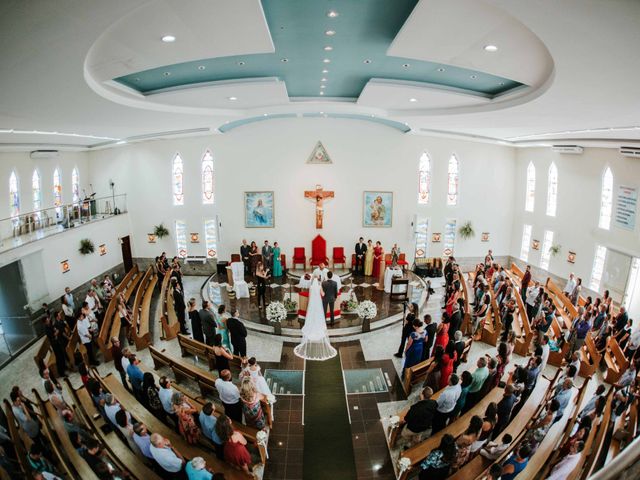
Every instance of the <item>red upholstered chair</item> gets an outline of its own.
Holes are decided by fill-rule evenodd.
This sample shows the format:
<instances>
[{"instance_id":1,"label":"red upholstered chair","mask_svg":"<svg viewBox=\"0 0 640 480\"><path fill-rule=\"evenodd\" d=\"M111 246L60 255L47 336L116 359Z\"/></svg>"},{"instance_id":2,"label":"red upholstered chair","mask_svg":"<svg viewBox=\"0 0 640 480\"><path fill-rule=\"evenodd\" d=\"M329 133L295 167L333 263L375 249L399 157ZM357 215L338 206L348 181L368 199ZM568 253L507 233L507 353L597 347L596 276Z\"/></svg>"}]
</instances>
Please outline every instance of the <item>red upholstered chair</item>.
<instances>
[{"instance_id":1,"label":"red upholstered chair","mask_svg":"<svg viewBox=\"0 0 640 480\"><path fill-rule=\"evenodd\" d=\"M337 263L343 265L343 269L346 265L346 257L344 253L344 247L333 247L333 265L335 269Z\"/></svg>"},{"instance_id":2,"label":"red upholstered chair","mask_svg":"<svg viewBox=\"0 0 640 480\"><path fill-rule=\"evenodd\" d=\"M392 265L392 254L385 254L384 258L385 264L385 265L389 266Z\"/></svg>"},{"instance_id":3,"label":"red upholstered chair","mask_svg":"<svg viewBox=\"0 0 640 480\"><path fill-rule=\"evenodd\" d=\"M327 257L326 250L326 240L322 236L318 235L312 240L312 255L310 260L310 264L312 267L317 266L321 263L328 265L329 261Z\"/></svg>"},{"instance_id":4,"label":"red upholstered chair","mask_svg":"<svg viewBox=\"0 0 640 480\"><path fill-rule=\"evenodd\" d=\"M399 256L397 264L400 266L404 269L408 266L408 262L406 261L406 257L405 253L400 253Z\"/></svg>"},{"instance_id":5,"label":"red upholstered chair","mask_svg":"<svg viewBox=\"0 0 640 480\"><path fill-rule=\"evenodd\" d=\"M302 264L304 269L306 265L306 257L305 248L303 247L294 247L294 251L292 261L292 268L295 268L297 264Z\"/></svg>"}]
</instances>

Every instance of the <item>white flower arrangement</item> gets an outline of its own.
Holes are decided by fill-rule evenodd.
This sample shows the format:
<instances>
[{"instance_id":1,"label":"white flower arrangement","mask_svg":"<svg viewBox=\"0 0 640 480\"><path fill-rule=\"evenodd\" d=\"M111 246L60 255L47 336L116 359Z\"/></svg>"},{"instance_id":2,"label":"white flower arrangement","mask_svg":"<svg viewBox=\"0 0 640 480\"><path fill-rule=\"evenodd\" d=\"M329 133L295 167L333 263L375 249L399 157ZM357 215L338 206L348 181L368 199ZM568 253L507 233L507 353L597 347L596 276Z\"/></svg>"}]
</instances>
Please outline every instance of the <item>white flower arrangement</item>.
<instances>
[{"instance_id":1,"label":"white flower arrangement","mask_svg":"<svg viewBox=\"0 0 640 480\"><path fill-rule=\"evenodd\" d=\"M399 473L402 473L408 470L411 466L411 461L409 458L405 457L401 457L398 462L400 471Z\"/></svg>"},{"instance_id":2,"label":"white flower arrangement","mask_svg":"<svg viewBox=\"0 0 640 480\"><path fill-rule=\"evenodd\" d=\"M391 416L389 420L391 429L392 428L395 428L399 426L400 421L400 417L396 415L395 416Z\"/></svg>"},{"instance_id":3,"label":"white flower arrangement","mask_svg":"<svg viewBox=\"0 0 640 480\"><path fill-rule=\"evenodd\" d=\"M279 323L286 319L287 315L287 311L283 303L279 301L272 301L266 308L266 316L269 321Z\"/></svg>"},{"instance_id":4,"label":"white flower arrangement","mask_svg":"<svg viewBox=\"0 0 640 480\"><path fill-rule=\"evenodd\" d=\"M258 443L264 446L266 446L266 445L268 438L268 433L263 430L259 430L256 435L256 439Z\"/></svg>"},{"instance_id":5,"label":"white flower arrangement","mask_svg":"<svg viewBox=\"0 0 640 480\"><path fill-rule=\"evenodd\" d=\"M360 302L356 310L358 317L363 319L367 319L372 320L377 314L377 307L375 303L369 300L365 300Z\"/></svg>"}]
</instances>

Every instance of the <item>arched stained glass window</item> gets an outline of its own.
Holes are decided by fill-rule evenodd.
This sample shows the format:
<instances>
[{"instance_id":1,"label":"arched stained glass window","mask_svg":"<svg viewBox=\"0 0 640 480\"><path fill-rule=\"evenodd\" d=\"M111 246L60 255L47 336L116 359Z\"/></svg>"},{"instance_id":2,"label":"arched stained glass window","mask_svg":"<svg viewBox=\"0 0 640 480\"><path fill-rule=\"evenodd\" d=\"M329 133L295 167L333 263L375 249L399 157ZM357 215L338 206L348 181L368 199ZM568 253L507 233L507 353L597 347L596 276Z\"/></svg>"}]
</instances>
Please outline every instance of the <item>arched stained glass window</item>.
<instances>
[{"instance_id":1,"label":"arched stained glass window","mask_svg":"<svg viewBox=\"0 0 640 480\"><path fill-rule=\"evenodd\" d=\"M535 167L531 161L527 168L526 187L525 210L529 212L533 212L535 207L535 195L536 173Z\"/></svg>"},{"instance_id":2,"label":"arched stained glass window","mask_svg":"<svg viewBox=\"0 0 640 480\"><path fill-rule=\"evenodd\" d=\"M18 217L20 212L20 200L18 183L18 179L15 171L12 171L9 180L9 186L10 208L12 220L15 227L19 221Z\"/></svg>"},{"instance_id":3,"label":"arched stained glass window","mask_svg":"<svg viewBox=\"0 0 640 480\"><path fill-rule=\"evenodd\" d=\"M61 177L60 172L58 168L55 168L53 175L53 191L54 205L56 208L56 215L57 219L61 219L62 215L62 192Z\"/></svg>"},{"instance_id":4,"label":"arched stained glass window","mask_svg":"<svg viewBox=\"0 0 640 480\"><path fill-rule=\"evenodd\" d=\"M207 149L202 159L202 200L203 204L214 204L214 185L213 162L213 158L210 152Z\"/></svg>"},{"instance_id":5,"label":"arched stained glass window","mask_svg":"<svg viewBox=\"0 0 640 480\"><path fill-rule=\"evenodd\" d=\"M453 206L457 205L458 201L459 185L459 163L457 157L454 155L452 155L449 160L448 167L448 184L447 201L447 205Z\"/></svg>"},{"instance_id":6,"label":"arched stained glass window","mask_svg":"<svg viewBox=\"0 0 640 480\"><path fill-rule=\"evenodd\" d=\"M80 191L79 193L80 188L79 173L77 167L72 170L72 199L74 204L78 204L80 200Z\"/></svg>"},{"instance_id":7,"label":"arched stained glass window","mask_svg":"<svg viewBox=\"0 0 640 480\"><path fill-rule=\"evenodd\" d=\"M601 198L599 221L599 227L606 230L610 229L613 201L613 177L611 169L607 167L603 175L602 181Z\"/></svg>"},{"instance_id":8,"label":"arched stained glass window","mask_svg":"<svg viewBox=\"0 0 640 480\"><path fill-rule=\"evenodd\" d=\"M421 155L419 162L419 177L418 200L418 204L428 204L430 197L431 167L430 157L429 157L426 152Z\"/></svg>"},{"instance_id":9,"label":"arched stained glass window","mask_svg":"<svg viewBox=\"0 0 640 480\"><path fill-rule=\"evenodd\" d=\"M547 203L546 214L549 216L556 216L557 206L558 180L558 173L557 168L553 162L550 166L548 174L548 182Z\"/></svg>"},{"instance_id":10,"label":"arched stained glass window","mask_svg":"<svg viewBox=\"0 0 640 480\"><path fill-rule=\"evenodd\" d=\"M183 161L180 155L176 154L175 158L174 158L172 167L173 199L173 205L184 205L184 172Z\"/></svg>"}]
</instances>

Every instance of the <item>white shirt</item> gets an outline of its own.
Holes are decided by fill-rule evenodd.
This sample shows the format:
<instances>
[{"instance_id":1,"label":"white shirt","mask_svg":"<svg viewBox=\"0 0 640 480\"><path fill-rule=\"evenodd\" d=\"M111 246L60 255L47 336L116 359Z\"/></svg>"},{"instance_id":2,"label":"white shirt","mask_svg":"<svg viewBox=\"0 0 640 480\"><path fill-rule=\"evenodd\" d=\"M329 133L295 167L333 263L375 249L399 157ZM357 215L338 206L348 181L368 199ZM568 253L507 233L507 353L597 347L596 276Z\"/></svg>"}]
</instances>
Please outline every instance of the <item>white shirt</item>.
<instances>
[{"instance_id":1,"label":"white shirt","mask_svg":"<svg viewBox=\"0 0 640 480\"><path fill-rule=\"evenodd\" d=\"M74 314L73 309L66 304L62 304L62 309L64 313L65 316L69 317L73 317Z\"/></svg>"},{"instance_id":2,"label":"white shirt","mask_svg":"<svg viewBox=\"0 0 640 480\"><path fill-rule=\"evenodd\" d=\"M87 344L92 342L92 336L89 330L90 328L90 321L86 316L82 320L77 321L77 330L80 340L82 344Z\"/></svg>"},{"instance_id":3,"label":"white shirt","mask_svg":"<svg viewBox=\"0 0 640 480\"><path fill-rule=\"evenodd\" d=\"M455 407L458 399L461 394L461 387L459 383L453 386L450 385L446 387L439 397L437 401L438 406L437 411L441 413L448 413L452 411Z\"/></svg>"},{"instance_id":4,"label":"white shirt","mask_svg":"<svg viewBox=\"0 0 640 480\"><path fill-rule=\"evenodd\" d=\"M160 387L158 395L164 409L166 413L173 414L174 412L174 408L171 400L174 392L170 387L166 388Z\"/></svg>"},{"instance_id":5,"label":"white shirt","mask_svg":"<svg viewBox=\"0 0 640 480\"><path fill-rule=\"evenodd\" d=\"M97 309L98 304L97 297L88 295L85 297L85 301L88 305L91 310L94 311Z\"/></svg>"},{"instance_id":6,"label":"white shirt","mask_svg":"<svg viewBox=\"0 0 640 480\"><path fill-rule=\"evenodd\" d=\"M328 268L321 269L318 267L314 270L312 275L318 277L323 281L327 280L327 273L329 272Z\"/></svg>"},{"instance_id":7,"label":"white shirt","mask_svg":"<svg viewBox=\"0 0 640 480\"><path fill-rule=\"evenodd\" d=\"M116 413L121 409L120 405L116 402L112 404L104 406L105 413L108 419L115 425L117 425L115 417Z\"/></svg>"},{"instance_id":8,"label":"white shirt","mask_svg":"<svg viewBox=\"0 0 640 480\"><path fill-rule=\"evenodd\" d=\"M629 340L628 345L631 349L636 350L640 347L640 329L639 329L632 332L629 338Z\"/></svg>"},{"instance_id":9,"label":"white shirt","mask_svg":"<svg viewBox=\"0 0 640 480\"><path fill-rule=\"evenodd\" d=\"M226 381L218 377L215 382L215 386L218 391L220 399L223 403L230 404L234 404L238 402L240 398L239 390L236 385L229 381Z\"/></svg>"},{"instance_id":10,"label":"white shirt","mask_svg":"<svg viewBox=\"0 0 640 480\"><path fill-rule=\"evenodd\" d=\"M574 291L576 287L577 283L575 279L569 279L566 284L563 290L563 292L567 294L567 295L571 295Z\"/></svg>"},{"instance_id":11,"label":"white shirt","mask_svg":"<svg viewBox=\"0 0 640 480\"><path fill-rule=\"evenodd\" d=\"M563 480L569 477L571 473L575 469L581 458L581 453L577 453L568 455L561 460L552 470L550 475L546 480Z\"/></svg>"},{"instance_id":12,"label":"white shirt","mask_svg":"<svg viewBox=\"0 0 640 480\"><path fill-rule=\"evenodd\" d=\"M535 306L535 302L537 297L539 293L539 287L532 286L527 289L526 303L531 306Z\"/></svg>"},{"instance_id":13,"label":"white shirt","mask_svg":"<svg viewBox=\"0 0 640 480\"><path fill-rule=\"evenodd\" d=\"M130 366L130 362L128 358L124 356L122 356L121 361L122 368L123 368L125 372L127 372L127 368Z\"/></svg>"},{"instance_id":14,"label":"white shirt","mask_svg":"<svg viewBox=\"0 0 640 480\"><path fill-rule=\"evenodd\" d=\"M150 447L150 452L152 456L165 471L172 473L176 473L180 471L182 467L182 461L169 447L159 448L152 445Z\"/></svg>"}]
</instances>

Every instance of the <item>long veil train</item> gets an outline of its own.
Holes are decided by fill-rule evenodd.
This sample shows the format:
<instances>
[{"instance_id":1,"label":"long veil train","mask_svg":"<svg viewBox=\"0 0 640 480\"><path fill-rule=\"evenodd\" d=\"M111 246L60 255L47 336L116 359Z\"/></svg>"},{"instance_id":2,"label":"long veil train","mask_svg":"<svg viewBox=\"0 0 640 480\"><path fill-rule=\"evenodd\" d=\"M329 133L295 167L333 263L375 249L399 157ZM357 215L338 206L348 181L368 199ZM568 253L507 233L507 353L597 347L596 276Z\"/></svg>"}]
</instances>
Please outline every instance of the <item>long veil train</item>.
<instances>
[{"instance_id":1,"label":"long veil train","mask_svg":"<svg viewBox=\"0 0 640 480\"><path fill-rule=\"evenodd\" d=\"M302 342L294 348L294 353L300 357L309 360L327 360L337 355L336 349L332 347L329 341L321 295L321 288L318 280L314 278L309 290L309 300L305 320L305 324L302 329L303 337Z\"/></svg>"}]
</instances>

